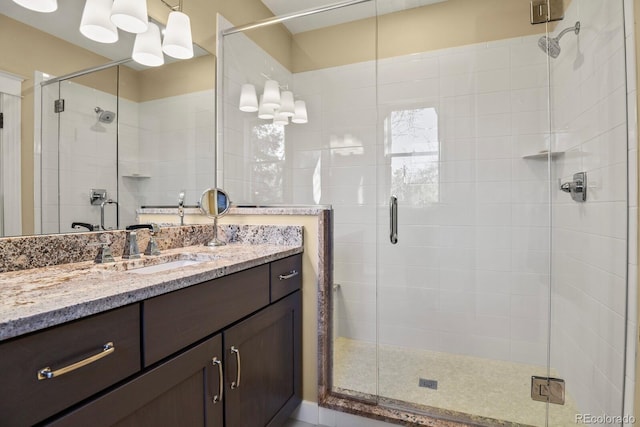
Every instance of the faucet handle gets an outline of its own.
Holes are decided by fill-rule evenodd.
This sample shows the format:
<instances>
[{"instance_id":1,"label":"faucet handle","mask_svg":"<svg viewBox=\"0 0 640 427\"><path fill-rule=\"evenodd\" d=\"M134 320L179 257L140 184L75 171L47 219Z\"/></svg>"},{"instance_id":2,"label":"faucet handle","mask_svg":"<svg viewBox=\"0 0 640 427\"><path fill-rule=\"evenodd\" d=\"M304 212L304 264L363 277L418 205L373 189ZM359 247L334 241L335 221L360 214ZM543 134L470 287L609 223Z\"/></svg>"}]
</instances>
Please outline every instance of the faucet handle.
<instances>
[{"instance_id":1,"label":"faucet handle","mask_svg":"<svg viewBox=\"0 0 640 427\"><path fill-rule=\"evenodd\" d=\"M91 243L86 246L99 246L98 252L93 262L101 264L104 263L116 262L111 252L110 243L104 242L98 242L96 243Z\"/></svg>"},{"instance_id":2,"label":"faucet handle","mask_svg":"<svg viewBox=\"0 0 640 427\"><path fill-rule=\"evenodd\" d=\"M144 252L145 255L152 256L156 256L161 254L161 253L158 246L153 232L151 232L151 233L148 244Z\"/></svg>"},{"instance_id":3,"label":"faucet handle","mask_svg":"<svg viewBox=\"0 0 640 427\"><path fill-rule=\"evenodd\" d=\"M160 231L160 227L158 224L154 223L151 223L147 224L135 224L127 226L125 230L129 231L141 229L147 229L152 233L156 233Z\"/></svg>"},{"instance_id":4,"label":"faucet handle","mask_svg":"<svg viewBox=\"0 0 640 427\"><path fill-rule=\"evenodd\" d=\"M128 231L126 235L125 245L124 246L124 250L122 258L125 259L136 259L141 257L140 254L137 239L137 235L136 231Z\"/></svg>"}]
</instances>

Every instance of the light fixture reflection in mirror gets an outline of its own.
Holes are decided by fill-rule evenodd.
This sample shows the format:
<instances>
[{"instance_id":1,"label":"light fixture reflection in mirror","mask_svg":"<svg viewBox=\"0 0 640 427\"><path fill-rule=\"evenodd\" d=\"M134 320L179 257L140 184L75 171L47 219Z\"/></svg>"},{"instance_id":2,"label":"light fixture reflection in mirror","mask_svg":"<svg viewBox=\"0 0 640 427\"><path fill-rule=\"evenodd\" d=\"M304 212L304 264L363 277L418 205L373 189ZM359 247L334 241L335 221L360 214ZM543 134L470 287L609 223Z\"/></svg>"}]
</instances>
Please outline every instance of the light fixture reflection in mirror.
<instances>
[{"instance_id":1,"label":"light fixture reflection in mirror","mask_svg":"<svg viewBox=\"0 0 640 427\"><path fill-rule=\"evenodd\" d=\"M102 43L114 43L118 41L119 37L117 28L110 18L111 7L114 2L111 0L87 0L83 12L81 20L80 29L81 34L90 39Z\"/></svg>"},{"instance_id":2,"label":"light fixture reflection in mirror","mask_svg":"<svg viewBox=\"0 0 640 427\"><path fill-rule=\"evenodd\" d=\"M218 188L209 188L202 193L199 204L203 214L210 218L214 218L214 235L212 240L205 245L213 247L225 245L226 243L219 240L217 236L217 222L218 218L226 214L231 206L231 201L226 192Z\"/></svg>"}]
</instances>

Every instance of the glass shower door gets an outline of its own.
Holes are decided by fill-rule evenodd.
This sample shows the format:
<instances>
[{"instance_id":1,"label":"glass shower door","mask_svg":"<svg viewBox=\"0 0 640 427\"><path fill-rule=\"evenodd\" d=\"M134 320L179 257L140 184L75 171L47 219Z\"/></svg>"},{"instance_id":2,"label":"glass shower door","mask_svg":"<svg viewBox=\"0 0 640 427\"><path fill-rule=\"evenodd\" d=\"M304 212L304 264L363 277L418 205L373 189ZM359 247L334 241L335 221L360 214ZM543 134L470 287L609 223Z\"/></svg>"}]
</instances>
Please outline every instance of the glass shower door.
<instances>
[{"instance_id":1,"label":"glass shower door","mask_svg":"<svg viewBox=\"0 0 640 427\"><path fill-rule=\"evenodd\" d=\"M72 228L72 223L77 222L112 229L119 227L118 205L109 201L118 202L118 70L116 66L104 70L60 82L59 99L64 100L57 115L59 121L58 140L58 174L59 184L58 195L60 232L87 231L84 227ZM92 189L106 191L106 198L91 202L89 195ZM106 202L103 208L101 202Z\"/></svg>"},{"instance_id":2,"label":"glass shower door","mask_svg":"<svg viewBox=\"0 0 640 427\"><path fill-rule=\"evenodd\" d=\"M531 376L547 374L550 262L549 156L540 153L549 148L549 100L548 57L538 48L538 39L546 33L546 25L531 26L526 1L488 16L480 11L490 9L488 1L469 0L458 4L445 2L378 17L378 68L377 72L379 149L378 168L378 238L377 257L379 393L380 404L410 408L440 416L491 424L498 420L527 425L545 425L547 404L531 400ZM436 38L416 38L426 28L441 29ZM393 213L397 211L397 230L391 229ZM504 22L518 23L505 28ZM397 231L397 244L391 237Z\"/></svg>"}]
</instances>

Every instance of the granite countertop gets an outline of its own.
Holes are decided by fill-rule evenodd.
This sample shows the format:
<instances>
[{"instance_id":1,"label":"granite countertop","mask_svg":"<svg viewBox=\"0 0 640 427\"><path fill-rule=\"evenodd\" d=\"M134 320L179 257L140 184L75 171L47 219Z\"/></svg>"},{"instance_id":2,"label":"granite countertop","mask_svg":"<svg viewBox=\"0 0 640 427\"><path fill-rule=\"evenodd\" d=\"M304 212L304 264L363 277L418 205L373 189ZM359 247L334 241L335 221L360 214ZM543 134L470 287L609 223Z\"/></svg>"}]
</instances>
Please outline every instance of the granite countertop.
<instances>
[{"instance_id":1,"label":"granite countertop","mask_svg":"<svg viewBox=\"0 0 640 427\"><path fill-rule=\"evenodd\" d=\"M145 257L141 260L119 260L111 264L98 264L88 261L2 273L0 279L0 341L122 306L243 270L302 252L302 245L246 244L229 244L221 247L192 246L166 250L157 257ZM149 274L136 274L126 270L175 260L198 260L197 264Z\"/></svg>"}]
</instances>

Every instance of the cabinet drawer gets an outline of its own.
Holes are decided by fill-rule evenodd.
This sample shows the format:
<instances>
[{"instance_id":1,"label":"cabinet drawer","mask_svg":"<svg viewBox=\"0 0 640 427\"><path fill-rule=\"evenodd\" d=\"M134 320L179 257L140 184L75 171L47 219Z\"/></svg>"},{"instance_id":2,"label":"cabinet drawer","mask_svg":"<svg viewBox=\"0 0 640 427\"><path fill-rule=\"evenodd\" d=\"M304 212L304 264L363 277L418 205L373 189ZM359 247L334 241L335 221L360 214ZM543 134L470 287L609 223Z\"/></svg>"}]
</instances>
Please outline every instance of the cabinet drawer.
<instances>
[{"instance_id":1,"label":"cabinet drawer","mask_svg":"<svg viewBox=\"0 0 640 427\"><path fill-rule=\"evenodd\" d=\"M2 377L0 384L0 426L13 426L31 425L48 417L139 371L140 367L140 310L138 304L121 308L58 326L4 343L0 347L0 370ZM55 375L48 379L38 379L38 372L48 366ZM113 343L113 351L104 351L103 346L109 342ZM60 373L64 367L77 367L65 373ZM80 367L76 363L84 360L90 363Z\"/></svg>"},{"instance_id":2,"label":"cabinet drawer","mask_svg":"<svg viewBox=\"0 0 640 427\"><path fill-rule=\"evenodd\" d=\"M213 397L220 396L219 381L219 369L213 360L222 361L222 337L217 335L165 362L124 384L47 424L51 427L75 427L80 426L103 427L190 426L223 427L223 401L214 402Z\"/></svg>"},{"instance_id":3,"label":"cabinet drawer","mask_svg":"<svg viewBox=\"0 0 640 427\"><path fill-rule=\"evenodd\" d=\"M147 300L143 302L143 317L144 365L148 366L254 312L269 304L269 265L264 265Z\"/></svg>"},{"instance_id":4,"label":"cabinet drawer","mask_svg":"<svg viewBox=\"0 0 640 427\"><path fill-rule=\"evenodd\" d=\"M302 280L302 254L291 256L271 263L270 280L270 291L271 303L301 288Z\"/></svg>"}]
</instances>

